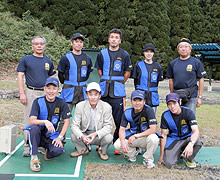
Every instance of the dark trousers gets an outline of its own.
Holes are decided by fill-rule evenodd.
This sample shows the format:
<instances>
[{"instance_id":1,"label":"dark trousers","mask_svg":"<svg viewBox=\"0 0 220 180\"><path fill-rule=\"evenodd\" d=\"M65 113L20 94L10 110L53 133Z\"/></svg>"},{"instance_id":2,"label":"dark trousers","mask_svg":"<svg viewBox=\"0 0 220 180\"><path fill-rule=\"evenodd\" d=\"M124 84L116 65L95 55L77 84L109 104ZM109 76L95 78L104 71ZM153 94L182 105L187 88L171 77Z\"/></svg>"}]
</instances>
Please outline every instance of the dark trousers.
<instances>
[{"instance_id":1,"label":"dark trousers","mask_svg":"<svg viewBox=\"0 0 220 180\"><path fill-rule=\"evenodd\" d=\"M56 147L52 144L52 140L49 139L44 136L42 136L41 129L42 128L38 125L32 125L30 129L29 139L30 147L30 154L33 155L37 155L38 153L38 147L45 147L43 148L47 149L47 158L51 158L56 157L60 155L64 152L64 149L60 147Z\"/></svg>"},{"instance_id":2,"label":"dark trousers","mask_svg":"<svg viewBox=\"0 0 220 180\"><path fill-rule=\"evenodd\" d=\"M116 127L113 138L113 144L119 137L119 130L121 122L121 119L124 112L123 103L123 98L112 98L108 96L100 99L108 103L112 106L112 113L114 120L114 122Z\"/></svg>"},{"instance_id":3,"label":"dark trousers","mask_svg":"<svg viewBox=\"0 0 220 180\"><path fill-rule=\"evenodd\" d=\"M190 137L186 138L188 139L180 140L178 140L175 145L171 148L169 148L165 150L163 160L165 165L169 168L170 168L177 163L180 158L180 156L183 152L186 147L190 141ZM202 146L202 142L200 137L194 145L193 150L193 155L186 159L187 160L192 162Z\"/></svg>"}]
</instances>

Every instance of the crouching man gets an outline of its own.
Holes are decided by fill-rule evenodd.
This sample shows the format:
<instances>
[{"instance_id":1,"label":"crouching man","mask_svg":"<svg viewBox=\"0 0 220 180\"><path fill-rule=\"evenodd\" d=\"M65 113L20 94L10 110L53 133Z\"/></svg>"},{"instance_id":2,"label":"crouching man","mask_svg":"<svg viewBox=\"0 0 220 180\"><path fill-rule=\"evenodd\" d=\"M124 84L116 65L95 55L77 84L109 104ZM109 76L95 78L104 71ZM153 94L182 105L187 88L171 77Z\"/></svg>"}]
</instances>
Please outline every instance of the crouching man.
<instances>
[{"instance_id":1,"label":"crouching man","mask_svg":"<svg viewBox=\"0 0 220 180\"><path fill-rule=\"evenodd\" d=\"M49 160L54 157L61 155L64 151L62 141L65 134L69 126L69 119L71 115L70 111L66 103L60 98L56 97L58 93L59 89L59 83L57 78L51 77L46 80L44 90L46 95L38 98L34 100L30 114L30 118L29 139L31 153L30 169L36 172L41 170L40 162L37 155L38 153L38 147L41 146L45 148L46 152L44 156L44 160ZM64 124L60 133L56 131L59 122L61 118L64 120Z\"/></svg>"},{"instance_id":2,"label":"crouching man","mask_svg":"<svg viewBox=\"0 0 220 180\"><path fill-rule=\"evenodd\" d=\"M86 95L88 99L77 104L76 107L73 120L71 126L72 133L71 136L72 141L76 147L76 151L70 154L71 157L76 157L82 155L88 154L89 152L88 145L99 145L98 154L102 160L108 160L107 150L110 144L112 143L113 137L111 133L113 124L112 109L110 105L104 101L100 100L101 96L101 89L98 83L93 82L88 84L87 88Z\"/></svg>"},{"instance_id":3,"label":"crouching man","mask_svg":"<svg viewBox=\"0 0 220 180\"><path fill-rule=\"evenodd\" d=\"M158 136L156 134L156 125L157 123L153 109L149 106L145 104L145 96L144 92L139 90L134 90L131 95L131 101L132 107L128 108L123 114L119 131L119 137L114 144L116 150L120 151L124 153L126 158L131 162L135 162L138 151L136 151L136 148L142 148L147 150L143 155L144 159L142 163L148 167L146 168L153 168L155 167L153 154L156 150L158 146L159 140ZM130 129L126 130L128 123L130 124Z\"/></svg>"},{"instance_id":4,"label":"crouching man","mask_svg":"<svg viewBox=\"0 0 220 180\"><path fill-rule=\"evenodd\" d=\"M193 111L186 107L180 106L180 98L178 94L175 93L171 93L166 96L166 102L169 109L165 111L162 115L161 120L161 134L163 137L160 143L160 156L158 162L165 164L168 168L172 168L178 161L182 155L186 164L190 168L195 168L196 164L194 158L200 149L202 145L202 143L199 137L199 131L195 115Z\"/></svg>"}]
</instances>

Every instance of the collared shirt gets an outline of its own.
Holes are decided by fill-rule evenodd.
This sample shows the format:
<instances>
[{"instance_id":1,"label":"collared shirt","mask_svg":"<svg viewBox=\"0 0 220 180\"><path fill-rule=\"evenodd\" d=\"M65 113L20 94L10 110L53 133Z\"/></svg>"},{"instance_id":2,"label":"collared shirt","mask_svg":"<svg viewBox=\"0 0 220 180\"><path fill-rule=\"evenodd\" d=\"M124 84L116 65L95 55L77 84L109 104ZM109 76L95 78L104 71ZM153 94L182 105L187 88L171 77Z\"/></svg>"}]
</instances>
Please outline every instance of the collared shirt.
<instances>
[{"instance_id":1,"label":"collared shirt","mask_svg":"<svg viewBox=\"0 0 220 180\"><path fill-rule=\"evenodd\" d=\"M95 122L95 116L97 108L93 109L89 104L90 108L90 115L91 113L90 119L90 123L88 127L88 130L91 131L96 131Z\"/></svg>"}]
</instances>

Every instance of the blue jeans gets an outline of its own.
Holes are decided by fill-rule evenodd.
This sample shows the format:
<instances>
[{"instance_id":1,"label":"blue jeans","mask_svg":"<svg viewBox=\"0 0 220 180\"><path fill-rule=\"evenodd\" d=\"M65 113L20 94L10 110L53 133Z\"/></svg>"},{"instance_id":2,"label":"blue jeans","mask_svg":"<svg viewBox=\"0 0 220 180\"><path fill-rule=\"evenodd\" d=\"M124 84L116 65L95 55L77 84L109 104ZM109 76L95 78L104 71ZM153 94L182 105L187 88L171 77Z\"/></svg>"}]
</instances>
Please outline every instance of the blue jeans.
<instances>
[{"instance_id":1,"label":"blue jeans","mask_svg":"<svg viewBox=\"0 0 220 180\"><path fill-rule=\"evenodd\" d=\"M197 97L195 98L189 98L191 99L187 102L182 104L182 106L183 106L187 107L193 111L196 116L196 111Z\"/></svg>"}]
</instances>

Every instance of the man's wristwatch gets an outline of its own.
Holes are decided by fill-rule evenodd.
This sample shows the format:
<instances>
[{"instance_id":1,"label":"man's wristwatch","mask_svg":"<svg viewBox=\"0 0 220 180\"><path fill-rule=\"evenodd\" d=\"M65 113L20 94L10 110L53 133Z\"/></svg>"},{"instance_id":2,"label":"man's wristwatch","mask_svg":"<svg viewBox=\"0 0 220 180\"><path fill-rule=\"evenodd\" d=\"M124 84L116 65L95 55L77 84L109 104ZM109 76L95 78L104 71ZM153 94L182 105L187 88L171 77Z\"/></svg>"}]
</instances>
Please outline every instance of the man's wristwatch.
<instances>
[{"instance_id":1,"label":"man's wristwatch","mask_svg":"<svg viewBox=\"0 0 220 180\"><path fill-rule=\"evenodd\" d=\"M203 96L198 96L198 98L202 99Z\"/></svg>"},{"instance_id":2,"label":"man's wristwatch","mask_svg":"<svg viewBox=\"0 0 220 180\"><path fill-rule=\"evenodd\" d=\"M59 137L61 141L65 138L64 137L60 135L57 137Z\"/></svg>"},{"instance_id":3,"label":"man's wristwatch","mask_svg":"<svg viewBox=\"0 0 220 180\"><path fill-rule=\"evenodd\" d=\"M194 146L195 142L196 141L191 140L190 141Z\"/></svg>"}]
</instances>

